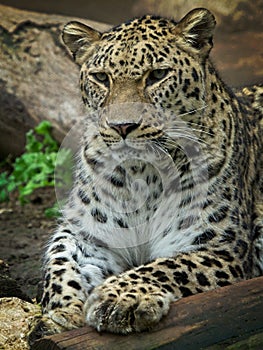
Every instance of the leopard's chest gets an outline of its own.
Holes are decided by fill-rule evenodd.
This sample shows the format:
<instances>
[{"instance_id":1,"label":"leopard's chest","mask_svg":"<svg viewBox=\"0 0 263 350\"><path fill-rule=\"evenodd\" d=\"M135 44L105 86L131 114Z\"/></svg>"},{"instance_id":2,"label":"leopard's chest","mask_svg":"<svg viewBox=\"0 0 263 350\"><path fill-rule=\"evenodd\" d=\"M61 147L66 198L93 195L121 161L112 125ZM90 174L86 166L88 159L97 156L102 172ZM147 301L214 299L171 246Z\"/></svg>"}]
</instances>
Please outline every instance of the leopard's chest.
<instances>
[{"instance_id":1,"label":"leopard's chest","mask_svg":"<svg viewBox=\"0 0 263 350\"><path fill-rule=\"evenodd\" d=\"M202 233L203 225L202 215L200 215L202 204L202 187L207 184L195 184L193 175L179 173L173 165L160 162L156 164L145 163L140 160L127 162L110 171L106 167L104 172L99 175L93 177L93 181L85 188L79 184L74 191L74 198L75 206L67 209L66 217L78 217L82 234L100 241L112 249L117 250L131 266L142 264L157 257L166 256L173 256L179 252L193 249L193 240ZM88 204L83 203L79 197L80 190L86 192L90 200Z\"/></svg>"}]
</instances>

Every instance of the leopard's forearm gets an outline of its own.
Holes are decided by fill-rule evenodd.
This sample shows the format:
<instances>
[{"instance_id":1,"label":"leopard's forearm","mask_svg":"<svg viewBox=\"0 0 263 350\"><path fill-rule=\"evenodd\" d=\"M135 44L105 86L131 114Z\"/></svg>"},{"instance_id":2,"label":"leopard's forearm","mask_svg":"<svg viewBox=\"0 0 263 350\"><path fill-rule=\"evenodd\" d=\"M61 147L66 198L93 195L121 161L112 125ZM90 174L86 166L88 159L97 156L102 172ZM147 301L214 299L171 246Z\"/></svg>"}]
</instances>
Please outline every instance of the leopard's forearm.
<instances>
[{"instance_id":1,"label":"leopard's forearm","mask_svg":"<svg viewBox=\"0 0 263 350\"><path fill-rule=\"evenodd\" d=\"M41 304L44 313L58 308L70 307L78 309L82 311L82 307L90 292L93 288L104 281L106 277L112 274L116 274L120 272L120 265L112 263L110 266L107 260L108 253L104 247L101 247L92 242L84 246L79 240L79 235L75 235L71 227L61 226L50 242L46 251L45 260L43 295Z\"/></svg>"},{"instance_id":2,"label":"leopard's forearm","mask_svg":"<svg viewBox=\"0 0 263 350\"><path fill-rule=\"evenodd\" d=\"M230 251L219 249L215 249L210 251L195 251L187 253L181 253L173 258L159 258L152 262L140 267L125 272L118 277L119 284L123 284L127 282L127 288L133 288L131 283L127 281L135 281L147 289L147 286L158 286L162 292L173 294L175 300L179 298L184 297L201 292L232 284L245 278L246 276L241 263L237 258L231 255ZM117 277L110 277L112 281Z\"/></svg>"},{"instance_id":3,"label":"leopard's forearm","mask_svg":"<svg viewBox=\"0 0 263 350\"><path fill-rule=\"evenodd\" d=\"M149 329L158 322L168 312L171 302L190 295L210 290L233 283L244 278L244 273L240 263L226 250L215 249L204 251L194 251L186 253L181 253L172 258L159 258L149 263L128 271L124 272L118 276L109 277L104 283L94 289L85 304L85 316L87 323L95 327L99 330L107 330L113 332L122 333L126 334L132 331L140 331Z\"/></svg>"}]
</instances>

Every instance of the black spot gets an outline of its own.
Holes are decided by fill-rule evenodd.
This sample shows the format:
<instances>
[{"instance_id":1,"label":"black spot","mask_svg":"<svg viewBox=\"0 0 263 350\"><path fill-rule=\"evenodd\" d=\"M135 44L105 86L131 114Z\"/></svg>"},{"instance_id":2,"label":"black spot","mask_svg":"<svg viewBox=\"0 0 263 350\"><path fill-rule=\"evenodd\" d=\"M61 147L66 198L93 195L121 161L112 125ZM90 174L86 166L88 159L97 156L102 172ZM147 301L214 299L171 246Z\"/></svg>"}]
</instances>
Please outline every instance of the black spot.
<instances>
[{"instance_id":1,"label":"black spot","mask_svg":"<svg viewBox=\"0 0 263 350\"><path fill-rule=\"evenodd\" d=\"M52 283L51 287L54 293L61 294L62 292L62 286L59 285L55 283Z\"/></svg>"},{"instance_id":2,"label":"black spot","mask_svg":"<svg viewBox=\"0 0 263 350\"><path fill-rule=\"evenodd\" d=\"M133 285L137 285L138 283L138 281L133 281L135 280L131 281L132 286Z\"/></svg>"},{"instance_id":3,"label":"black spot","mask_svg":"<svg viewBox=\"0 0 263 350\"><path fill-rule=\"evenodd\" d=\"M193 68L192 71L192 76L195 82L197 82L199 79L197 72L195 68Z\"/></svg>"},{"instance_id":4,"label":"black spot","mask_svg":"<svg viewBox=\"0 0 263 350\"><path fill-rule=\"evenodd\" d=\"M182 89L185 94L190 84L190 79L185 79L184 81L184 85Z\"/></svg>"},{"instance_id":5,"label":"black spot","mask_svg":"<svg viewBox=\"0 0 263 350\"><path fill-rule=\"evenodd\" d=\"M87 205L90 204L90 200L88 196L86 194L82 189L79 189L78 193L78 197L80 198L83 203L83 204Z\"/></svg>"},{"instance_id":6,"label":"black spot","mask_svg":"<svg viewBox=\"0 0 263 350\"><path fill-rule=\"evenodd\" d=\"M143 287L140 287L140 291L144 294L147 294L147 290Z\"/></svg>"},{"instance_id":7,"label":"black spot","mask_svg":"<svg viewBox=\"0 0 263 350\"><path fill-rule=\"evenodd\" d=\"M93 198L98 202L100 202L100 199L95 191L93 191L92 194Z\"/></svg>"},{"instance_id":8,"label":"black spot","mask_svg":"<svg viewBox=\"0 0 263 350\"><path fill-rule=\"evenodd\" d=\"M220 268L222 268L222 266L221 262L215 259L207 257L203 257L203 261L200 263L205 266L210 267L214 266L214 265Z\"/></svg>"},{"instance_id":9,"label":"black spot","mask_svg":"<svg viewBox=\"0 0 263 350\"><path fill-rule=\"evenodd\" d=\"M236 270L233 266L231 266L230 264L229 269L231 273L234 278L238 278L238 274Z\"/></svg>"},{"instance_id":10,"label":"black spot","mask_svg":"<svg viewBox=\"0 0 263 350\"><path fill-rule=\"evenodd\" d=\"M187 266L189 271L191 272L193 268L194 269L197 268L197 265L193 262L189 260L183 259L180 260L182 264Z\"/></svg>"},{"instance_id":11,"label":"black spot","mask_svg":"<svg viewBox=\"0 0 263 350\"><path fill-rule=\"evenodd\" d=\"M186 56L185 61L185 62L189 67L190 63L190 62L188 58Z\"/></svg>"},{"instance_id":12,"label":"black spot","mask_svg":"<svg viewBox=\"0 0 263 350\"><path fill-rule=\"evenodd\" d=\"M212 82L210 86L212 91L215 90L217 90L217 84L213 82Z\"/></svg>"},{"instance_id":13,"label":"black spot","mask_svg":"<svg viewBox=\"0 0 263 350\"><path fill-rule=\"evenodd\" d=\"M91 282L91 277L88 275L84 275L86 281L89 285Z\"/></svg>"},{"instance_id":14,"label":"black spot","mask_svg":"<svg viewBox=\"0 0 263 350\"><path fill-rule=\"evenodd\" d=\"M66 271L66 269L60 269L62 270L57 270L53 272L54 275L58 277L65 273Z\"/></svg>"},{"instance_id":15,"label":"black spot","mask_svg":"<svg viewBox=\"0 0 263 350\"><path fill-rule=\"evenodd\" d=\"M211 116L212 118L215 117L216 111L214 108L211 110Z\"/></svg>"},{"instance_id":16,"label":"black spot","mask_svg":"<svg viewBox=\"0 0 263 350\"><path fill-rule=\"evenodd\" d=\"M227 279L229 278L229 276L226 272L222 271L216 271L215 275L216 277L222 279L220 278Z\"/></svg>"},{"instance_id":17,"label":"black spot","mask_svg":"<svg viewBox=\"0 0 263 350\"><path fill-rule=\"evenodd\" d=\"M193 295L193 293L190 289L186 287L180 286L179 289L181 292L183 297L185 297Z\"/></svg>"},{"instance_id":18,"label":"black spot","mask_svg":"<svg viewBox=\"0 0 263 350\"><path fill-rule=\"evenodd\" d=\"M55 246L50 250L54 253L56 253L65 251L66 248L64 244L60 244Z\"/></svg>"},{"instance_id":19,"label":"black spot","mask_svg":"<svg viewBox=\"0 0 263 350\"><path fill-rule=\"evenodd\" d=\"M202 286L210 286L210 283L207 278L203 273L197 273L196 276L197 279L199 284Z\"/></svg>"},{"instance_id":20,"label":"black spot","mask_svg":"<svg viewBox=\"0 0 263 350\"><path fill-rule=\"evenodd\" d=\"M179 84L182 84L182 76L183 72L182 69L179 69L178 73L179 77Z\"/></svg>"},{"instance_id":21,"label":"black spot","mask_svg":"<svg viewBox=\"0 0 263 350\"><path fill-rule=\"evenodd\" d=\"M165 260L157 263L159 264L157 265L164 266L165 266L170 269L176 269L182 267L178 264L174 262L176 261L169 259Z\"/></svg>"},{"instance_id":22,"label":"black spot","mask_svg":"<svg viewBox=\"0 0 263 350\"><path fill-rule=\"evenodd\" d=\"M186 97L188 98L192 97L196 99L197 100L199 100L200 90L200 89L196 87L192 92L187 94Z\"/></svg>"},{"instance_id":23,"label":"black spot","mask_svg":"<svg viewBox=\"0 0 263 350\"><path fill-rule=\"evenodd\" d=\"M60 258L56 258L53 263L53 265L63 265L64 263L70 261L65 257L58 257Z\"/></svg>"},{"instance_id":24,"label":"black spot","mask_svg":"<svg viewBox=\"0 0 263 350\"><path fill-rule=\"evenodd\" d=\"M168 98L169 98L170 94L168 90L166 90L165 93L165 97Z\"/></svg>"},{"instance_id":25,"label":"black spot","mask_svg":"<svg viewBox=\"0 0 263 350\"><path fill-rule=\"evenodd\" d=\"M224 260L228 262L232 262L234 259L228 251L224 250L214 250L214 253L218 256Z\"/></svg>"},{"instance_id":26,"label":"black spot","mask_svg":"<svg viewBox=\"0 0 263 350\"><path fill-rule=\"evenodd\" d=\"M108 296L114 298L118 297L117 296L116 294L110 293L109 292Z\"/></svg>"},{"instance_id":27,"label":"black spot","mask_svg":"<svg viewBox=\"0 0 263 350\"><path fill-rule=\"evenodd\" d=\"M45 308L45 306L49 303L50 299L49 292L46 292L43 297L41 303L43 308Z\"/></svg>"},{"instance_id":28,"label":"black spot","mask_svg":"<svg viewBox=\"0 0 263 350\"><path fill-rule=\"evenodd\" d=\"M201 261L201 264L204 266L211 267L212 266L212 262L210 258L206 257L203 257L203 261Z\"/></svg>"},{"instance_id":29,"label":"black spot","mask_svg":"<svg viewBox=\"0 0 263 350\"><path fill-rule=\"evenodd\" d=\"M181 272L177 271L173 273L173 276L176 283L180 285L182 284L184 285L188 283L189 281L187 273L183 271L184 272Z\"/></svg>"},{"instance_id":30,"label":"black spot","mask_svg":"<svg viewBox=\"0 0 263 350\"><path fill-rule=\"evenodd\" d=\"M121 281L123 282L119 282L119 286L122 288L127 286L128 284L129 283L125 282Z\"/></svg>"},{"instance_id":31,"label":"black spot","mask_svg":"<svg viewBox=\"0 0 263 350\"><path fill-rule=\"evenodd\" d=\"M209 229L205 231L200 235L194 239L193 244L202 244L206 243L211 240L215 237L216 237L216 233L213 229Z\"/></svg>"},{"instance_id":32,"label":"black spot","mask_svg":"<svg viewBox=\"0 0 263 350\"><path fill-rule=\"evenodd\" d=\"M63 305L59 302L52 302L51 305L51 309L53 310L57 308L61 308L62 306Z\"/></svg>"},{"instance_id":33,"label":"black spot","mask_svg":"<svg viewBox=\"0 0 263 350\"><path fill-rule=\"evenodd\" d=\"M72 255L72 257L74 260L74 261L78 262L78 257L76 253Z\"/></svg>"},{"instance_id":34,"label":"black spot","mask_svg":"<svg viewBox=\"0 0 263 350\"><path fill-rule=\"evenodd\" d=\"M45 277L45 283L44 287L47 288L48 288L48 287L50 283L51 277L50 273L47 273Z\"/></svg>"},{"instance_id":35,"label":"black spot","mask_svg":"<svg viewBox=\"0 0 263 350\"><path fill-rule=\"evenodd\" d=\"M85 159L88 165L89 164L93 169L97 166L98 167L104 165L102 164L104 163L100 162L94 158L88 157L85 153Z\"/></svg>"},{"instance_id":36,"label":"black spot","mask_svg":"<svg viewBox=\"0 0 263 350\"><path fill-rule=\"evenodd\" d=\"M149 266L143 266L139 268L138 267L137 271L143 273L150 272L150 274L153 270L153 267ZM158 271L154 273L153 276L155 276L155 274L160 273L158 272L162 273L164 272ZM156 277L158 277L157 274Z\"/></svg>"},{"instance_id":37,"label":"black spot","mask_svg":"<svg viewBox=\"0 0 263 350\"><path fill-rule=\"evenodd\" d=\"M226 218L228 210L228 207L226 206L222 206L224 207L221 207L218 211L214 212L210 215L209 216L208 218L209 222L213 223L217 223L221 221L225 218Z\"/></svg>"},{"instance_id":38,"label":"black spot","mask_svg":"<svg viewBox=\"0 0 263 350\"><path fill-rule=\"evenodd\" d=\"M110 180L111 184L112 184L117 187L123 187L124 185L123 179L122 181L119 177L118 179L117 177L112 175L110 178Z\"/></svg>"},{"instance_id":39,"label":"black spot","mask_svg":"<svg viewBox=\"0 0 263 350\"><path fill-rule=\"evenodd\" d=\"M132 299L136 299L136 296L134 294L128 293L127 292L126 296L132 298Z\"/></svg>"},{"instance_id":40,"label":"black spot","mask_svg":"<svg viewBox=\"0 0 263 350\"><path fill-rule=\"evenodd\" d=\"M236 265L235 268L237 272L241 278L244 278L244 275L242 270L240 266L238 265Z\"/></svg>"},{"instance_id":41,"label":"black spot","mask_svg":"<svg viewBox=\"0 0 263 350\"><path fill-rule=\"evenodd\" d=\"M71 230L67 229L63 229L62 232L69 233L70 234L72 233ZM64 236L60 238L64 238ZM66 238L66 237L65 238Z\"/></svg>"},{"instance_id":42,"label":"black spot","mask_svg":"<svg viewBox=\"0 0 263 350\"><path fill-rule=\"evenodd\" d=\"M240 239L237 241L237 245L234 249L234 252L239 255L239 256L242 260L245 256L247 252L248 248L248 244L244 241Z\"/></svg>"},{"instance_id":43,"label":"black spot","mask_svg":"<svg viewBox=\"0 0 263 350\"><path fill-rule=\"evenodd\" d=\"M162 285L162 288L169 292L173 293L173 290L171 286L167 284L163 284L165 285Z\"/></svg>"},{"instance_id":44,"label":"black spot","mask_svg":"<svg viewBox=\"0 0 263 350\"><path fill-rule=\"evenodd\" d=\"M114 222L118 224L120 226L118 227L124 228L128 228L128 224L123 221L122 219L114 218Z\"/></svg>"},{"instance_id":45,"label":"black spot","mask_svg":"<svg viewBox=\"0 0 263 350\"><path fill-rule=\"evenodd\" d=\"M215 104L217 101L217 97L213 92L212 97L212 99Z\"/></svg>"},{"instance_id":46,"label":"black spot","mask_svg":"<svg viewBox=\"0 0 263 350\"><path fill-rule=\"evenodd\" d=\"M128 275L130 276L129 277L133 279L138 279L141 277L137 275L138 274L132 273Z\"/></svg>"},{"instance_id":47,"label":"black spot","mask_svg":"<svg viewBox=\"0 0 263 350\"><path fill-rule=\"evenodd\" d=\"M157 278L158 281L163 283L164 282L168 282L169 280L170 279L166 276L161 276Z\"/></svg>"},{"instance_id":48,"label":"black spot","mask_svg":"<svg viewBox=\"0 0 263 350\"><path fill-rule=\"evenodd\" d=\"M180 170L185 176L185 173L189 172L191 169L191 167L190 162L185 162L187 163L182 164L180 168Z\"/></svg>"},{"instance_id":49,"label":"black spot","mask_svg":"<svg viewBox=\"0 0 263 350\"><path fill-rule=\"evenodd\" d=\"M99 209L95 208L94 207L91 211L91 215L99 222L102 223L106 223L108 218L107 217L106 215L102 213Z\"/></svg>"},{"instance_id":50,"label":"black spot","mask_svg":"<svg viewBox=\"0 0 263 350\"><path fill-rule=\"evenodd\" d=\"M226 281L221 281L221 280L217 282L217 285L221 287L222 287L232 284L230 282Z\"/></svg>"},{"instance_id":51,"label":"black spot","mask_svg":"<svg viewBox=\"0 0 263 350\"><path fill-rule=\"evenodd\" d=\"M61 240L66 239L68 238L65 236L60 236L56 237L53 241L53 243L55 243ZM66 230L69 231L68 233L72 233L71 232L72 231ZM62 231L65 232L65 230Z\"/></svg>"},{"instance_id":52,"label":"black spot","mask_svg":"<svg viewBox=\"0 0 263 350\"><path fill-rule=\"evenodd\" d=\"M68 296L64 296L63 299L66 300L71 300L72 298L72 296L66 295Z\"/></svg>"},{"instance_id":53,"label":"black spot","mask_svg":"<svg viewBox=\"0 0 263 350\"><path fill-rule=\"evenodd\" d=\"M73 280L72 280L68 282L68 286L69 286L77 290L81 290L81 287L79 283Z\"/></svg>"},{"instance_id":54,"label":"black spot","mask_svg":"<svg viewBox=\"0 0 263 350\"><path fill-rule=\"evenodd\" d=\"M158 300L157 302L160 307L162 308L164 304L161 300Z\"/></svg>"},{"instance_id":55,"label":"black spot","mask_svg":"<svg viewBox=\"0 0 263 350\"><path fill-rule=\"evenodd\" d=\"M229 228L225 230L224 233L224 241L226 241L230 242L234 241L236 236L236 232L233 229Z\"/></svg>"}]
</instances>

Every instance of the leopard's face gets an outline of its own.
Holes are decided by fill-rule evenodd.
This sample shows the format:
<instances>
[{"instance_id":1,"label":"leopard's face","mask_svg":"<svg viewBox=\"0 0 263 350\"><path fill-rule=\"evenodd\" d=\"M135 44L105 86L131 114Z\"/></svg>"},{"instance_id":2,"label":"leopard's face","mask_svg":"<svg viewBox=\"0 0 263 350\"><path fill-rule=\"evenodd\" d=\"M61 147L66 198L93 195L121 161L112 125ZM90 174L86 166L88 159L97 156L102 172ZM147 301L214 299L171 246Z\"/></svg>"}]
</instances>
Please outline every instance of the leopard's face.
<instances>
[{"instance_id":1,"label":"leopard's face","mask_svg":"<svg viewBox=\"0 0 263 350\"><path fill-rule=\"evenodd\" d=\"M199 124L206 107L205 97L204 70L204 64L211 46L208 38L206 43L202 43L202 49L185 45L181 36L177 34L178 26L175 22L165 19L146 16L115 28L103 34L96 32L89 33L86 46L83 38L83 45L75 55L77 61L81 66L81 88L83 100L87 107L89 112L94 112L100 135L107 145L125 142L136 145L143 140L155 140L167 135L173 136L175 129L180 130L178 123L184 121L195 125ZM66 39L64 33L64 40L70 46Z\"/></svg>"}]
</instances>

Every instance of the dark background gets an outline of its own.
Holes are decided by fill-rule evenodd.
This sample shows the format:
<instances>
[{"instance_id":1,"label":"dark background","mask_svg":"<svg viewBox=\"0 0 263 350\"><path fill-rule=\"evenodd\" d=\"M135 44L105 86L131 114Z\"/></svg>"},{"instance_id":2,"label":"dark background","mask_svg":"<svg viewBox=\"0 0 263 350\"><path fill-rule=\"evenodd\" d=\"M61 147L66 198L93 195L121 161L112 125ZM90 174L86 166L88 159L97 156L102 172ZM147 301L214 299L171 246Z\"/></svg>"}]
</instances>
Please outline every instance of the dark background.
<instances>
[{"instance_id":1,"label":"dark background","mask_svg":"<svg viewBox=\"0 0 263 350\"><path fill-rule=\"evenodd\" d=\"M11 6L22 9L52 14L70 15L68 16L87 18L91 20L113 24L118 24L131 18L134 17L134 8L138 0L66 0L34 0L36 1L28 0L1 0L0 3L4 5Z\"/></svg>"}]
</instances>

